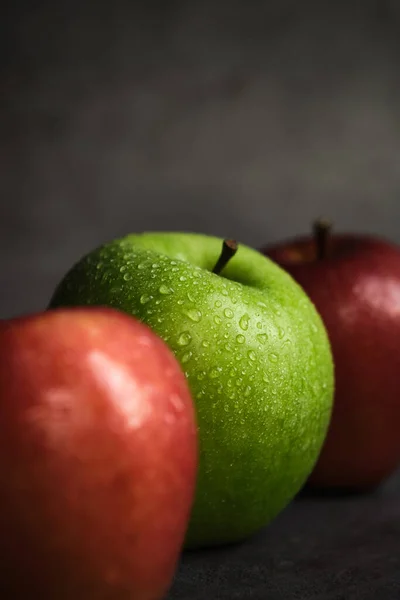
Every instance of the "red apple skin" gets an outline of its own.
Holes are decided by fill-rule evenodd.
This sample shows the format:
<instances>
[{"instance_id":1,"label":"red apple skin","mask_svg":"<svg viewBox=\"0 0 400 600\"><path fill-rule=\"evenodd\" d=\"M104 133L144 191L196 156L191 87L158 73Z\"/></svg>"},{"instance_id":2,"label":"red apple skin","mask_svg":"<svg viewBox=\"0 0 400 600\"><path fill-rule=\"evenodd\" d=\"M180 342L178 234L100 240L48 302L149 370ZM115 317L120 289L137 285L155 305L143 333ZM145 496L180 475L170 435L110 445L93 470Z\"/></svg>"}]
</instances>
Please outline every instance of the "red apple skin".
<instances>
[{"instance_id":1,"label":"red apple skin","mask_svg":"<svg viewBox=\"0 0 400 600\"><path fill-rule=\"evenodd\" d=\"M319 459L308 481L308 487L349 489L355 491L364 491L375 488L394 471L400 462L400 248L377 238L353 234L332 235L327 246L328 256L317 260L315 243L312 237L297 238L260 250L292 275L308 294L321 314L330 338L335 364L336 391L331 425Z\"/></svg>"},{"instance_id":2,"label":"red apple skin","mask_svg":"<svg viewBox=\"0 0 400 600\"><path fill-rule=\"evenodd\" d=\"M158 600L164 596L173 578L186 530L194 493L197 462L197 431L193 404L184 374L169 348L147 326L115 310L99 308L85 308L54 311L0 322L0 597L5 598L27 598L45 600Z\"/></svg>"}]
</instances>

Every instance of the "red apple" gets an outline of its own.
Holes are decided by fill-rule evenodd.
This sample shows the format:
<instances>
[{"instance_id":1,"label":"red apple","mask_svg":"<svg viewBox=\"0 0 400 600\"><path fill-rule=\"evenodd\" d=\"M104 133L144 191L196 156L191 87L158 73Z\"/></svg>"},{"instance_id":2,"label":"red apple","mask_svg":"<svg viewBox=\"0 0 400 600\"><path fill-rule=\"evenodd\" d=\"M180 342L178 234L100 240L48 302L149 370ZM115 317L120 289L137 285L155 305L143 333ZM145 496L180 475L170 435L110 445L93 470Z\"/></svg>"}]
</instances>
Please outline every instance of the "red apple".
<instances>
[{"instance_id":1,"label":"red apple","mask_svg":"<svg viewBox=\"0 0 400 600\"><path fill-rule=\"evenodd\" d=\"M84 308L53 311L0 322L0 595L5 598L28 598L44 600L158 600L164 595L172 580L185 534L194 493L197 459L197 432L193 405L186 380L177 361L165 343L144 324L117 311L103 308Z\"/></svg>"},{"instance_id":2,"label":"red apple","mask_svg":"<svg viewBox=\"0 0 400 600\"><path fill-rule=\"evenodd\" d=\"M321 221L315 225L314 236L296 238L273 246L262 248L263 252L291 274L310 296L322 316L330 338L335 363L336 377L335 401L330 429L318 462L309 480L309 486L324 488L346 488L361 491L376 487L396 469L400 461L400 249L395 245L374 237L354 234L331 234L327 223Z\"/></svg>"}]
</instances>

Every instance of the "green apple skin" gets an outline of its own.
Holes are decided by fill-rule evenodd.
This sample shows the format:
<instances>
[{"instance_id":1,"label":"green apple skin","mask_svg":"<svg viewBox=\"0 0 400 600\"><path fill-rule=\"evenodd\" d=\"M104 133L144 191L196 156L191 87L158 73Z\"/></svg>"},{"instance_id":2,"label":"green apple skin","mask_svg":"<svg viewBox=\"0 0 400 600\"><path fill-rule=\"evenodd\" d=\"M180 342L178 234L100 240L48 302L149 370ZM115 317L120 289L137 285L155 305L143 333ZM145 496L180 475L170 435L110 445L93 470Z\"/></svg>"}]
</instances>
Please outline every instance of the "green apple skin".
<instances>
[{"instance_id":1,"label":"green apple skin","mask_svg":"<svg viewBox=\"0 0 400 600\"><path fill-rule=\"evenodd\" d=\"M257 251L242 245L219 275L211 273L222 249L222 239L198 234L173 232L151 232L130 235L99 247L81 259L67 274L55 291L49 306L103 305L117 308L138 318L152 328L173 350L187 377L196 408L199 431L200 453L196 495L185 544L188 549L241 541L269 523L293 498L303 485L317 460L329 425L333 400L334 377L331 349L323 323L313 304L298 284L277 265Z\"/></svg>"}]
</instances>

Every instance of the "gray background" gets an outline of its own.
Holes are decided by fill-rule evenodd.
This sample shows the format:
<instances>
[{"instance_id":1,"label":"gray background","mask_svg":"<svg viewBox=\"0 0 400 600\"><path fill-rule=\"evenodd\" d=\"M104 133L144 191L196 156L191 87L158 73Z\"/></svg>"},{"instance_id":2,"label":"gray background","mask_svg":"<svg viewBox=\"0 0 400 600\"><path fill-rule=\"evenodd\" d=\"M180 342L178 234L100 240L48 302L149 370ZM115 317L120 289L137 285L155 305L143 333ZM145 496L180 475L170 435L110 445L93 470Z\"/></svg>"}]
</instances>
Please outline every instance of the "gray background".
<instances>
[{"instance_id":1,"label":"gray background","mask_svg":"<svg viewBox=\"0 0 400 600\"><path fill-rule=\"evenodd\" d=\"M0 20L0 317L44 308L58 279L80 255L105 240L132 231L151 229L181 229L233 236L254 246L308 230L310 220L322 213L334 219L337 228L372 231L400 242L400 120L400 2L379 0L309 3L292 0L219 2L204 0L132 2L32 2L13 2Z\"/></svg>"}]
</instances>

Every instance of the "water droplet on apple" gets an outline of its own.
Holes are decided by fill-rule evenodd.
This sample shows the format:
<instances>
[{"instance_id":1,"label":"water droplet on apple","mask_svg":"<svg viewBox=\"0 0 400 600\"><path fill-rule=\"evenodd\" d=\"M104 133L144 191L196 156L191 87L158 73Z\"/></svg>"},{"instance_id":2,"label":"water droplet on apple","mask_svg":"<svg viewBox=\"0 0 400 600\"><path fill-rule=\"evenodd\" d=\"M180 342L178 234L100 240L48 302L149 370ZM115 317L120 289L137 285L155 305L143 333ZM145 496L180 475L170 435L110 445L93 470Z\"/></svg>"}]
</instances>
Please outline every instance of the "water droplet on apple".
<instances>
[{"instance_id":1,"label":"water droplet on apple","mask_svg":"<svg viewBox=\"0 0 400 600\"><path fill-rule=\"evenodd\" d=\"M181 398L178 394L172 393L170 396L170 401L173 406L177 412L181 412L185 409L185 405Z\"/></svg>"},{"instance_id":2,"label":"water droplet on apple","mask_svg":"<svg viewBox=\"0 0 400 600\"><path fill-rule=\"evenodd\" d=\"M258 329L262 329L262 324L261 322L257 322L256 326Z\"/></svg>"},{"instance_id":3,"label":"water droplet on apple","mask_svg":"<svg viewBox=\"0 0 400 600\"><path fill-rule=\"evenodd\" d=\"M214 322L218 325L222 322L220 317L216 315L214 318Z\"/></svg>"},{"instance_id":4,"label":"water droplet on apple","mask_svg":"<svg viewBox=\"0 0 400 600\"><path fill-rule=\"evenodd\" d=\"M145 269L148 265L148 263L146 262L142 262L144 263L139 263L137 267L140 271L141 270Z\"/></svg>"},{"instance_id":5,"label":"water droplet on apple","mask_svg":"<svg viewBox=\"0 0 400 600\"><path fill-rule=\"evenodd\" d=\"M184 303L184 301L180 299L177 301L178 306L179 305L183 305Z\"/></svg>"},{"instance_id":6,"label":"water droplet on apple","mask_svg":"<svg viewBox=\"0 0 400 600\"><path fill-rule=\"evenodd\" d=\"M153 269L158 268L159 264L157 263L153 263L152 266Z\"/></svg>"},{"instance_id":7,"label":"water droplet on apple","mask_svg":"<svg viewBox=\"0 0 400 600\"><path fill-rule=\"evenodd\" d=\"M233 349L231 345L232 344L227 343L224 347L226 351L231 352Z\"/></svg>"},{"instance_id":8,"label":"water droplet on apple","mask_svg":"<svg viewBox=\"0 0 400 600\"><path fill-rule=\"evenodd\" d=\"M228 296L228 292L226 288L223 288L221 293L223 294L221 295Z\"/></svg>"},{"instance_id":9,"label":"water droplet on apple","mask_svg":"<svg viewBox=\"0 0 400 600\"><path fill-rule=\"evenodd\" d=\"M172 260L171 259L170 264L174 266L175 265L178 263L174 260Z\"/></svg>"},{"instance_id":10,"label":"water droplet on apple","mask_svg":"<svg viewBox=\"0 0 400 600\"><path fill-rule=\"evenodd\" d=\"M199 381L203 380L206 374L204 371L197 373L197 378Z\"/></svg>"},{"instance_id":11,"label":"water droplet on apple","mask_svg":"<svg viewBox=\"0 0 400 600\"><path fill-rule=\"evenodd\" d=\"M267 308L267 305L263 302L259 301L261 302L257 302L257 306L261 307L262 308Z\"/></svg>"},{"instance_id":12,"label":"water droplet on apple","mask_svg":"<svg viewBox=\"0 0 400 600\"><path fill-rule=\"evenodd\" d=\"M209 342L205 340L203 340L202 345L202 346L206 348L209 347Z\"/></svg>"},{"instance_id":13,"label":"water droplet on apple","mask_svg":"<svg viewBox=\"0 0 400 600\"><path fill-rule=\"evenodd\" d=\"M238 344L243 344L245 342L245 338L244 335L240 334L239 333L236 337L236 340Z\"/></svg>"},{"instance_id":14,"label":"water droplet on apple","mask_svg":"<svg viewBox=\"0 0 400 600\"><path fill-rule=\"evenodd\" d=\"M248 329L249 323L249 317L248 313L246 313L240 318L239 323L239 325L241 329L245 331Z\"/></svg>"},{"instance_id":15,"label":"water droplet on apple","mask_svg":"<svg viewBox=\"0 0 400 600\"><path fill-rule=\"evenodd\" d=\"M251 391L251 386L246 386L245 390L244 391L244 397L248 397L250 395Z\"/></svg>"},{"instance_id":16,"label":"water droplet on apple","mask_svg":"<svg viewBox=\"0 0 400 600\"><path fill-rule=\"evenodd\" d=\"M227 308L225 308L224 313L225 317L230 318L232 318L234 315L233 311L231 309Z\"/></svg>"},{"instance_id":17,"label":"water droplet on apple","mask_svg":"<svg viewBox=\"0 0 400 600\"><path fill-rule=\"evenodd\" d=\"M175 415L171 413L166 413L164 417L164 419L165 423L169 424L173 424L176 420L176 415Z\"/></svg>"},{"instance_id":18,"label":"water droplet on apple","mask_svg":"<svg viewBox=\"0 0 400 600\"><path fill-rule=\"evenodd\" d=\"M215 306L216 308L220 308L222 306L222 302L220 300L216 300L215 302Z\"/></svg>"},{"instance_id":19,"label":"water droplet on apple","mask_svg":"<svg viewBox=\"0 0 400 600\"><path fill-rule=\"evenodd\" d=\"M256 355L254 351L252 350L251 349L248 353L248 356L251 361L255 361L256 359Z\"/></svg>"},{"instance_id":20,"label":"water droplet on apple","mask_svg":"<svg viewBox=\"0 0 400 600\"><path fill-rule=\"evenodd\" d=\"M103 269L103 263L101 260L96 266L96 267L99 271L102 267Z\"/></svg>"},{"instance_id":21,"label":"water droplet on apple","mask_svg":"<svg viewBox=\"0 0 400 600\"><path fill-rule=\"evenodd\" d=\"M183 363L187 363L190 359L192 356L192 352L187 352L182 356L181 361Z\"/></svg>"},{"instance_id":22,"label":"water droplet on apple","mask_svg":"<svg viewBox=\"0 0 400 600\"><path fill-rule=\"evenodd\" d=\"M215 378L219 377L220 372L219 371L217 368L212 368L209 374L209 375L211 379L217 379Z\"/></svg>"},{"instance_id":23,"label":"water droplet on apple","mask_svg":"<svg viewBox=\"0 0 400 600\"><path fill-rule=\"evenodd\" d=\"M191 341L192 337L190 333L188 331L184 331L186 332L181 333L177 341L180 346L184 346L188 345Z\"/></svg>"},{"instance_id":24,"label":"water droplet on apple","mask_svg":"<svg viewBox=\"0 0 400 600\"><path fill-rule=\"evenodd\" d=\"M187 297L190 302L194 302L196 301L193 295L189 292L187 293Z\"/></svg>"},{"instance_id":25,"label":"water droplet on apple","mask_svg":"<svg viewBox=\"0 0 400 600\"><path fill-rule=\"evenodd\" d=\"M281 327L279 327L278 330L278 338L281 339L284 337L285 337L285 332L283 328Z\"/></svg>"},{"instance_id":26,"label":"water droplet on apple","mask_svg":"<svg viewBox=\"0 0 400 600\"><path fill-rule=\"evenodd\" d=\"M258 334L256 337L256 338L261 344L265 344L267 342L268 338L267 334L263 333L264 334Z\"/></svg>"},{"instance_id":27,"label":"water droplet on apple","mask_svg":"<svg viewBox=\"0 0 400 600\"><path fill-rule=\"evenodd\" d=\"M190 319L195 322L199 322L201 320L202 314L199 310L195 309L191 309L187 311L186 314L189 318Z\"/></svg>"},{"instance_id":28,"label":"water droplet on apple","mask_svg":"<svg viewBox=\"0 0 400 600\"><path fill-rule=\"evenodd\" d=\"M121 266L119 270L120 270L120 271L122 274L125 270L126 272L127 267L125 266Z\"/></svg>"},{"instance_id":29,"label":"water droplet on apple","mask_svg":"<svg viewBox=\"0 0 400 600\"><path fill-rule=\"evenodd\" d=\"M150 301L151 298L152 297L146 294L143 294L140 298L140 302L141 304L145 304Z\"/></svg>"},{"instance_id":30,"label":"water droplet on apple","mask_svg":"<svg viewBox=\"0 0 400 600\"><path fill-rule=\"evenodd\" d=\"M169 287L164 284L162 284L159 289L159 292L164 295L167 295L173 293L173 290Z\"/></svg>"},{"instance_id":31,"label":"water droplet on apple","mask_svg":"<svg viewBox=\"0 0 400 600\"><path fill-rule=\"evenodd\" d=\"M269 383L269 379L267 375L267 374L264 373L263 377L262 378L265 383Z\"/></svg>"},{"instance_id":32,"label":"water droplet on apple","mask_svg":"<svg viewBox=\"0 0 400 600\"><path fill-rule=\"evenodd\" d=\"M182 275L183 276L180 276L179 280L182 281L182 282L187 280L187 278L186 277Z\"/></svg>"},{"instance_id":33,"label":"water droplet on apple","mask_svg":"<svg viewBox=\"0 0 400 600\"><path fill-rule=\"evenodd\" d=\"M278 357L277 354L273 353L269 353L268 356L268 360L269 358L270 362L275 363L278 361Z\"/></svg>"}]
</instances>

